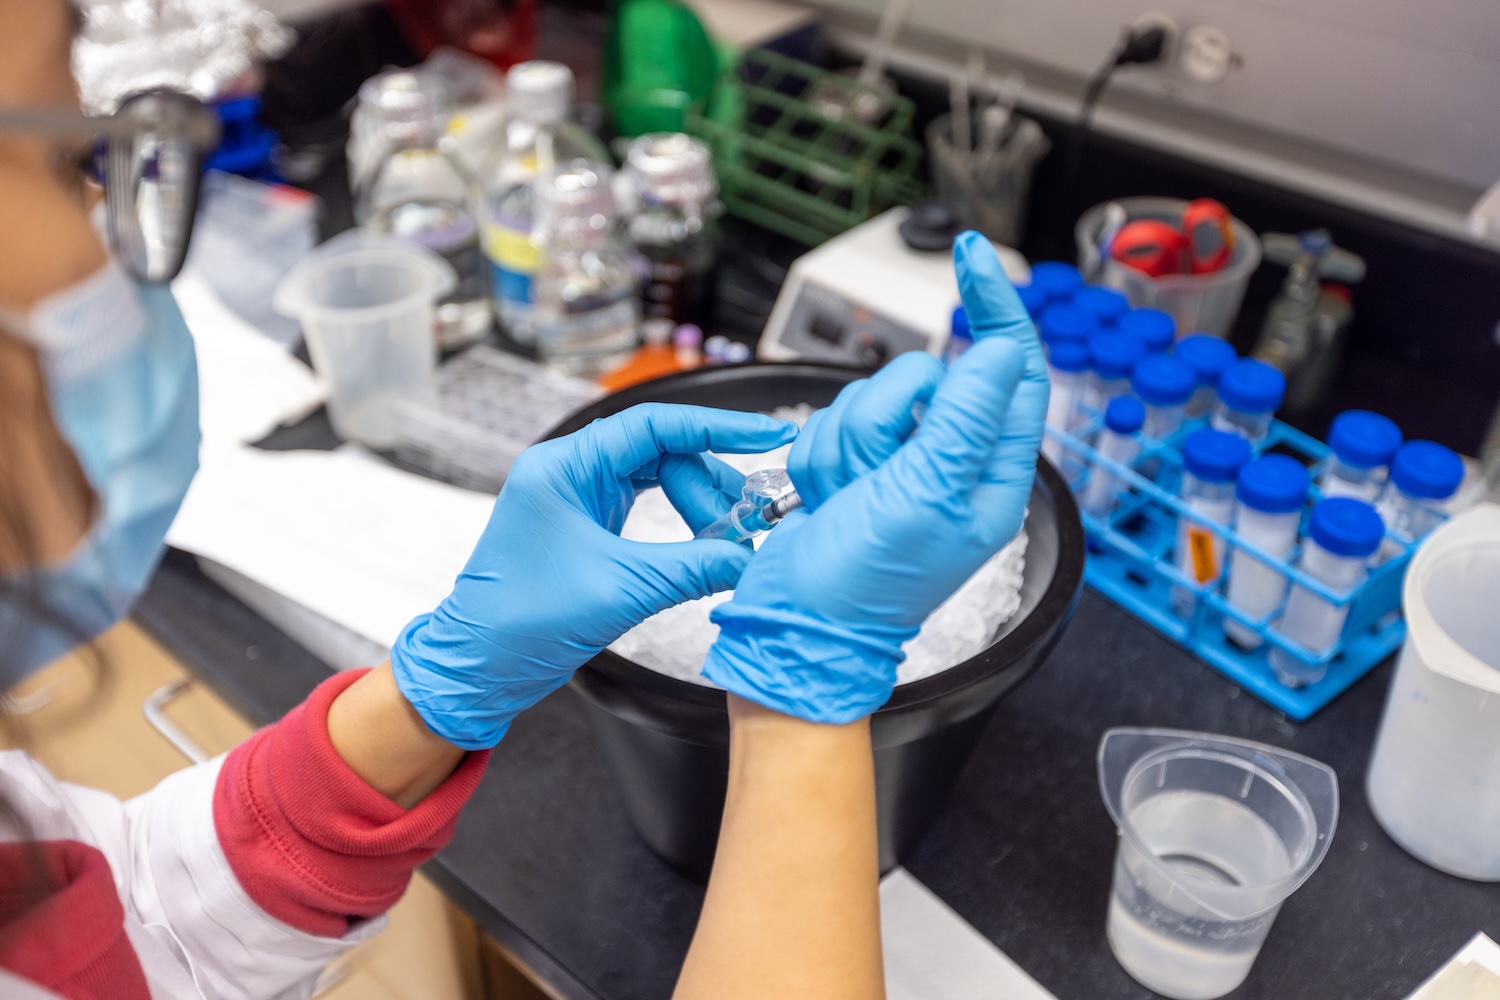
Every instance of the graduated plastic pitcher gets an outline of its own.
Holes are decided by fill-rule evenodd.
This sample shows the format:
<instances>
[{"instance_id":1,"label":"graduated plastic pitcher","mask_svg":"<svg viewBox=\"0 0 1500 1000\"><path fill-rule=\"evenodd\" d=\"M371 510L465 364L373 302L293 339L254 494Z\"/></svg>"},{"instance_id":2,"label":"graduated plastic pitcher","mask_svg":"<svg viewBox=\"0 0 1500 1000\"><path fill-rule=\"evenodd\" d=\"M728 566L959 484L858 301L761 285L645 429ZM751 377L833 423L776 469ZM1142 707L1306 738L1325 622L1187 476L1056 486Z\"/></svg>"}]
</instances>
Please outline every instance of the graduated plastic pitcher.
<instances>
[{"instance_id":1,"label":"graduated plastic pitcher","mask_svg":"<svg viewBox=\"0 0 1500 1000\"><path fill-rule=\"evenodd\" d=\"M1320 762L1265 745L1211 734L1155 729L1111 729L1101 741L1098 762L1102 795L1120 833L1106 931L1115 959L1141 984L1174 1000L1210 1000L1230 992L1246 978L1283 901L1309 877L1324 857L1333 835L1339 808L1335 772Z\"/></svg>"},{"instance_id":2,"label":"graduated plastic pitcher","mask_svg":"<svg viewBox=\"0 0 1500 1000\"><path fill-rule=\"evenodd\" d=\"M1475 880L1500 881L1500 506L1482 503L1434 530L1413 557L1404 580L1402 601L1408 632L1390 689L1366 782L1372 811L1388 834L1410 854L1440 870Z\"/></svg>"}]
</instances>

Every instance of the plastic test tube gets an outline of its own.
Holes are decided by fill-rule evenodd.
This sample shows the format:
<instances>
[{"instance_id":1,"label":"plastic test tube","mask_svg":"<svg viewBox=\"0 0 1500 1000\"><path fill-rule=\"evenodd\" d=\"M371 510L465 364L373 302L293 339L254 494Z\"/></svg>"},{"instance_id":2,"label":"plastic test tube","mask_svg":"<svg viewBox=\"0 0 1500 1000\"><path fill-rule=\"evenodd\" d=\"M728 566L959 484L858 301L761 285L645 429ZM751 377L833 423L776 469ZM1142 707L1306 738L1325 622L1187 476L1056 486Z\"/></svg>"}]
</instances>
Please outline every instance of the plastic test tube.
<instances>
[{"instance_id":1,"label":"plastic test tube","mask_svg":"<svg viewBox=\"0 0 1500 1000\"><path fill-rule=\"evenodd\" d=\"M1071 305L1061 304L1048 307L1042 314L1038 323L1040 336L1047 347L1060 340L1086 341L1099 331L1097 324L1089 317Z\"/></svg>"},{"instance_id":2,"label":"plastic test tube","mask_svg":"<svg viewBox=\"0 0 1500 1000\"><path fill-rule=\"evenodd\" d=\"M1113 289L1097 286L1088 286L1079 290L1073 295L1072 304L1103 327L1112 327L1131 309L1128 297Z\"/></svg>"},{"instance_id":3,"label":"plastic test tube","mask_svg":"<svg viewBox=\"0 0 1500 1000\"><path fill-rule=\"evenodd\" d=\"M1286 377L1276 368L1255 359L1239 359L1222 374L1218 387L1218 401L1212 413L1212 426L1216 429L1240 434L1252 443L1258 443L1266 437L1275 411L1281 404L1286 388Z\"/></svg>"},{"instance_id":4,"label":"plastic test tube","mask_svg":"<svg viewBox=\"0 0 1500 1000\"><path fill-rule=\"evenodd\" d=\"M1235 504L1235 483L1240 469L1252 458L1252 448L1240 435L1204 428L1189 434L1183 446L1184 472L1180 494L1188 508L1210 522L1226 526L1231 523ZM1179 519L1176 552L1177 565L1182 574L1203 587L1220 579L1224 562L1224 540L1197 521L1184 517ZM1196 594L1184 588L1174 588L1172 603L1174 611L1182 617L1190 616Z\"/></svg>"},{"instance_id":5,"label":"plastic test tube","mask_svg":"<svg viewBox=\"0 0 1500 1000\"><path fill-rule=\"evenodd\" d=\"M1237 479L1236 536L1280 561L1288 558L1296 545L1302 511L1307 499L1310 483L1309 472L1300 462L1286 455L1268 454L1253 460L1240 469ZM1288 586L1285 574L1246 551L1237 548L1230 553L1226 596L1229 604L1253 620L1264 622L1280 604ZM1222 622L1227 637L1243 649L1258 649L1264 641L1259 632L1227 617Z\"/></svg>"},{"instance_id":6,"label":"plastic test tube","mask_svg":"<svg viewBox=\"0 0 1500 1000\"><path fill-rule=\"evenodd\" d=\"M1169 354L1152 354L1137 363L1132 376L1132 387L1145 405L1144 433L1147 437L1157 440L1165 439L1180 427L1184 418L1184 407L1191 397L1197 385L1196 375L1187 364Z\"/></svg>"},{"instance_id":7,"label":"plastic test tube","mask_svg":"<svg viewBox=\"0 0 1500 1000\"><path fill-rule=\"evenodd\" d=\"M1046 417L1047 426L1072 434L1080 422L1077 404L1088 374L1090 354L1087 344L1081 341L1065 340L1053 343L1048 362L1048 370L1051 386ZM1042 450L1044 455L1067 474L1077 471L1081 458L1048 435L1043 442Z\"/></svg>"},{"instance_id":8,"label":"plastic test tube","mask_svg":"<svg viewBox=\"0 0 1500 1000\"><path fill-rule=\"evenodd\" d=\"M1081 400L1083 405L1099 412L1104 410L1110 399L1129 391L1131 374L1143 355L1143 349L1136 339L1116 333L1096 333L1089 341L1092 371L1089 377Z\"/></svg>"},{"instance_id":9,"label":"plastic test tube","mask_svg":"<svg viewBox=\"0 0 1500 1000\"><path fill-rule=\"evenodd\" d=\"M1141 340L1148 354L1162 353L1168 351L1173 345L1176 335L1176 323L1171 315L1161 310L1146 308L1132 309L1119 319L1116 325L1118 332L1134 336Z\"/></svg>"},{"instance_id":10,"label":"plastic test tube","mask_svg":"<svg viewBox=\"0 0 1500 1000\"><path fill-rule=\"evenodd\" d=\"M1184 409L1187 417L1199 417L1212 411L1218 401L1217 388L1222 374L1238 359L1234 349L1226 340L1206 334L1194 334L1177 341L1174 352L1175 356L1189 365L1195 371L1197 378L1197 389Z\"/></svg>"},{"instance_id":11,"label":"plastic test tube","mask_svg":"<svg viewBox=\"0 0 1500 1000\"><path fill-rule=\"evenodd\" d=\"M1365 579L1371 555L1379 548L1385 529L1381 518L1372 505L1347 496L1323 499L1314 506L1309 523L1309 535L1297 564L1300 569L1337 593L1351 591ZM1293 584L1282 616L1271 626L1280 634L1318 655L1325 653L1339 640L1350 606L1338 606L1301 585ZM1283 684L1295 687L1315 683L1326 674L1326 665L1310 666L1276 647L1271 650L1270 663Z\"/></svg>"},{"instance_id":12,"label":"plastic test tube","mask_svg":"<svg viewBox=\"0 0 1500 1000\"><path fill-rule=\"evenodd\" d=\"M1046 291L1034 284L1016 285L1016 290L1020 299L1028 314L1036 321L1049 304L1050 300Z\"/></svg>"},{"instance_id":13,"label":"plastic test tube","mask_svg":"<svg viewBox=\"0 0 1500 1000\"><path fill-rule=\"evenodd\" d=\"M1128 466L1140 452L1140 433L1146 411L1140 400L1131 395L1121 395L1111 400L1106 408L1104 424L1096 449L1100 455L1119 464ZM1120 482L1117 476L1103 468L1097 466L1092 469L1080 499L1080 505L1089 513L1097 517L1104 517L1114 508L1120 491Z\"/></svg>"},{"instance_id":14,"label":"plastic test tube","mask_svg":"<svg viewBox=\"0 0 1500 1000\"><path fill-rule=\"evenodd\" d=\"M1328 436L1328 444L1333 454L1320 480L1320 486L1325 496L1348 496L1372 502L1376 500L1385 484L1388 466L1402 443L1402 433L1394 422L1379 414L1361 410L1350 410L1339 414L1333 421Z\"/></svg>"},{"instance_id":15,"label":"plastic test tube","mask_svg":"<svg viewBox=\"0 0 1500 1000\"><path fill-rule=\"evenodd\" d=\"M1039 289L1051 303L1062 303L1070 300L1075 293L1083 287L1083 277L1077 267L1062 261L1044 261L1031 265L1029 286Z\"/></svg>"},{"instance_id":16,"label":"plastic test tube","mask_svg":"<svg viewBox=\"0 0 1500 1000\"><path fill-rule=\"evenodd\" d=\"M1402 444L1391 464L1390 479L1378 503L1379 512L1392 533L1405 540L1414 541L1421 539L1444 519L1441 504L1456 492L1464 476L1463 460L1452 450L1436 442L1417 440Z\"/></svg>"}]
</instances>

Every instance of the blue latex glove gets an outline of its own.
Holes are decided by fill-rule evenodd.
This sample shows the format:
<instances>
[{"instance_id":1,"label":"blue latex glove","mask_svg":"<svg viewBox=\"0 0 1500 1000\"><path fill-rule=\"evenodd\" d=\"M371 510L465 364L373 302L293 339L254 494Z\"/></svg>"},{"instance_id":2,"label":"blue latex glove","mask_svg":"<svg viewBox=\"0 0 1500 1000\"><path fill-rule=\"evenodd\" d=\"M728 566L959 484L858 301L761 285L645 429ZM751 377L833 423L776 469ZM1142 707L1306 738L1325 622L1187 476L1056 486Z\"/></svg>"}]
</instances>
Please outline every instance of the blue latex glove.
<instances>
[{"instance_id":1,"label":"blue latex glove","mask_svg":"<svg viewBox=\"0 0 1500 1000\"><path fill-rule=\"evenodd\" d=\"M721 631L702 673L730 691L784 713L819 722L844 723L871 713L890 698L903 644L916 634L926 617L1018 532L1029 499L1050 389L1044 359L1034 328L987 240L968 232L954 246L960 288L977 343L955 363L932 396L931 407L909 439L900 444L901 416L920 400L928 381L910 371L886 381L877 376L852 393L839 414L831 407L820 422L803 431L798 447L815 456L824 445L807 437L834 434L841 445L827 452L839 459L805 463L798 477L818 492L832 488L816 511L790 514L769 536L739 582L734 599L712 614Z\"/></svg>"},{"instance_id":2,"label":"blue latex glove","mask_svg":"<svg viewBox=\"0 0 1500 1000\"><path fill-rule=\"evenodd\" d=\"M744 476L702 452L757 453L777 448L796 435L796 426L758 414L645 403L596 422L574 434L530 447L515 461L484 532L452 592L433 613L418 617L403 631L390 656L398 686L432 731L460 747L477 750L497 744L516 715L567 682L573 671L636 624L668 607L734 587L752 555L746 547L718 539L658 545L622 539L618 536L637 492L658 484L695 532L723 514L739 499Z\"/></svg>"}]
</instances>

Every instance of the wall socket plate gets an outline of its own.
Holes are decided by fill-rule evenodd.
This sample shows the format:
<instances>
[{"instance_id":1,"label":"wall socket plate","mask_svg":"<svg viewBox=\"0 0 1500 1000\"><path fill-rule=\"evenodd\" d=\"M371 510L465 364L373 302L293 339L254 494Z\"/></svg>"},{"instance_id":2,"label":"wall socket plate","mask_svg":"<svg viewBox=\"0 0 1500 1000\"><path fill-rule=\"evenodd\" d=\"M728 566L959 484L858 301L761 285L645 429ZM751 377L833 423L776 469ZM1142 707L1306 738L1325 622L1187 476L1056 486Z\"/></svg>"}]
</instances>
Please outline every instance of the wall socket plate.
<instances>
[{"instance_id":1,"label":"wall socket plate","mask_svg":"<svg viewBox=\"0 0 1500 1000\"><path fill-rule=\"evenodd\" d=\"M1183 32L1178 54L1178 65L1188 78L1201 83L1210 84L1222 81L1234 64L1235 58L1230 40L1226 32L1212 25L1199 24L1191 26Z\"/></svg>"}]
</instances>

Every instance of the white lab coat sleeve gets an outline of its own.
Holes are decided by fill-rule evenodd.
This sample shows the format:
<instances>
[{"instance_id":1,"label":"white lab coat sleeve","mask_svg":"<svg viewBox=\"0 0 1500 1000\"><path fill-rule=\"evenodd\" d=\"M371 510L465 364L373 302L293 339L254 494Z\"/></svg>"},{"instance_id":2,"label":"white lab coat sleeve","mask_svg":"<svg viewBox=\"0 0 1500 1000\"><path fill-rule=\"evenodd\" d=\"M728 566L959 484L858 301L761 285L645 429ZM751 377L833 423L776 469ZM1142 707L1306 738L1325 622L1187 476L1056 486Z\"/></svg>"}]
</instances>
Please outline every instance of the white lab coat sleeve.
<instances>
[{"instance_id":1,"label":"white lab coat sleeve","mask_svg":"<svg viewBox=\"0 0 1500 1000\"><path fill-rule=\"evenodd\" d=\"M155 996L159 986L183 980L185 970L204 1000L278 1000L309 997L320 970L332 959L379 932L385 925L384 918L359 923L341 938L328 938L304 933L272 917L251 900L237 881L220 846L213 821L213 795L223 757L177 772L146 793L125 803L105 793L56 780L38 763L20 751L0 752L0 792L16 805L38 840L76 839L99 849L108 861L125 908L127 925L136 921L162 948L136 948ZM163 962L176 962L178 968L162 968ZM179 993L169 987L162 995Z\"/></svg>"}]
</instances>

